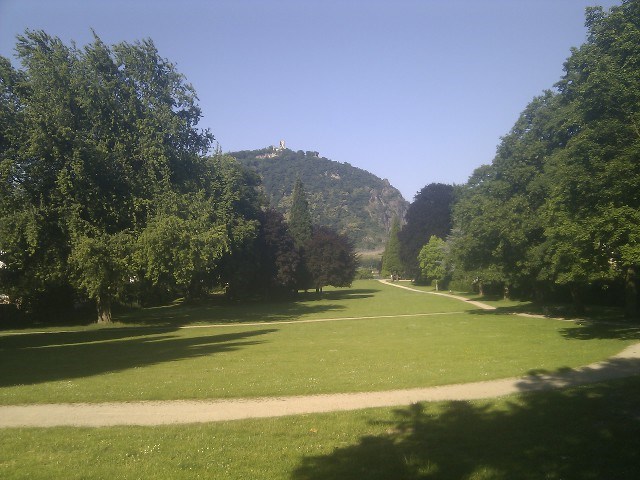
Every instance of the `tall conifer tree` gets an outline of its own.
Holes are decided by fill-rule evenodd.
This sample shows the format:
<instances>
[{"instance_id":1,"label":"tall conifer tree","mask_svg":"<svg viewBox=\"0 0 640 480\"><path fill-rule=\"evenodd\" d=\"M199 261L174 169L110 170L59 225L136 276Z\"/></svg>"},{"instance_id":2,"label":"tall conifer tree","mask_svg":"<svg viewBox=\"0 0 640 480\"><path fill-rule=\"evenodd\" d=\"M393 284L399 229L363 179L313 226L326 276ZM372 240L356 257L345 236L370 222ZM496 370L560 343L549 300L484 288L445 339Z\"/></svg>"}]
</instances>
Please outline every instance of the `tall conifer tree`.
<instances>
[{"instance_id":1,"label":"tall conifer tree","mask_svg":"<svg viewBox=\"0 0 640 480\"><path fill-rule=\"evenodd\" d=\"M400 257L400 246L399 239L400 223L398 218L394 217L391 228L388 241L387 241L383 255L382 268L382 275L401 275L404 269Z\"/></svg>"},{"instance_id":2,"label":"tall conifer tree","mask_svg":"<svg viewBox=\"0 0 640 480\"><path fill-rule=\"evenodd\" d=\"M294 185L292 196L292 205L289 217L289 225L291 234L294 239L295 243L298 248L302 248L310 241L312 234L312 223L305 191L302 181L298 178Z\"/></svg>"}]
</instances>

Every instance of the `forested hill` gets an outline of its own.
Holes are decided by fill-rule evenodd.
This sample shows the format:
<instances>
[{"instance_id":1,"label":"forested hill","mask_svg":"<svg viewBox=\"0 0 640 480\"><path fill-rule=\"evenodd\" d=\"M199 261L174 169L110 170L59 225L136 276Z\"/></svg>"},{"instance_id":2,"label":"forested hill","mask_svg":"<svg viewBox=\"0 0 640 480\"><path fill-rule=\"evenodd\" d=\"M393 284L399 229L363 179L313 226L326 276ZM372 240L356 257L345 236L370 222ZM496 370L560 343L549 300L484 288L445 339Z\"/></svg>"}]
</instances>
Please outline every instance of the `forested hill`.
<instances>
[{"instance_id":1,"label":"forested hill","mask_svg":"<svg viewBox=\"0 0 640 480\"><path fill-rule=\"evenodd\" d=\"M261 177L265 193L271 205L281 212L287 214L291 205L291 197L294 184L297 177L303 182L312 217L313 223L332 227L342 233L348 234L356 244L357 248L363 250L377 249L383 247L394 216L403 217L408 206L401 193L388 182L367 171L354 167L347 163L340 163L319 156L317 152L293 151L289 149L269 147L265 149L230 153L244 165L257 171Z\"/></svg>"}]
</instances>

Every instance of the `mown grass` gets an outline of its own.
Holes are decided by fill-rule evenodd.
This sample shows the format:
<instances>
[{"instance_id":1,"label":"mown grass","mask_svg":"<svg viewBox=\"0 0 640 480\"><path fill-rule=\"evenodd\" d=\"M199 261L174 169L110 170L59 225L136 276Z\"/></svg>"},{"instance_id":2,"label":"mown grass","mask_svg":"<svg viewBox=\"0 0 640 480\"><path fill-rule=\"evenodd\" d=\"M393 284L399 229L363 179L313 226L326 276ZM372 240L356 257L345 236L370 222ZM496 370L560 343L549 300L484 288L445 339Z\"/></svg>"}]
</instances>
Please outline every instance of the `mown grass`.
<instances>
[{"instance_id":1,"label":"mown grass","mask_svg":"<svg viewBox=\"0 0 640 480\"><path fill-rule=\"evenodd\" d=\"M640 377L560 391L520 395L490 401L429 403L390 409L373 409L350 412L179 426L141 427L0 429L0 478L71 479L136 478L171 479L216 478L222 479L361 480L473 479L478 480L545 479L637 479L640 463Z\"/></svg>"},{"instance_id":2,"label":"mown grass","mask_svg":"<svg viewBox=\"0 0 640 480\"><path fill-rule=\"evenodd\" d=\"M475 308L462 303L436 297L425 301L415 297L414 293L388 287L375 280L359 280L354 283L353 288L345 289L327 288L320 296L314 292L300 292L294 301L265 302L259 301L240 301L235 303L208 301L187 303L177 302L168 306L131 311L116 316L116 320L128 325L186 325L220 323L246 323L303 320L330 318L359 317L390 315L395 316L422 313L465 311Z\"/></svg>"},{"instance_id":3,"label":"mown grass","mask_svg":"<svg viewBox=\"0 0 640 480\"><path fill-rule=\"evenodd\" d=\"M300 292L293 300L271 301L239 300L230 302L223 296L214 296L208 299L188 301L181 299L167 305L145 308L119 308L114 313L114 323L111 327L157 326L172 327L188 325L244 323L261 323L329 318L358 317L373 315L399 315L432 312L466 311L474 308L463 303L435 297L427 302L421 302L413 293L388 287L375 280L357 280L352 288L338 288L327 287L321 295L311 292ZM104 326L93 324L96 316L92 313L79 319L77 315L53 318L38 325L17 329L4 328L4 332L31 332L67 330L76 331L103 329Z\"/></svg>"},{"instance_id":4,"label":"mown grass","mask_svg":"<svg viewBox=\"0 0 640 480\"><path fill-rule=\"evenodd\" d=\"M482 302L494 307L501 313L525 313L546 316L556 318L602 322L613 322L634 324L638 322L625 317L624 307L620 306L610 306L594 304L588 304L584 306L584 311L576 314L575 307L571 303L552 301L545 303L539 303L531 300L511 299L506 299L499 295L491 295L481 296L473 292L460 292L456 291L452 294L464 297L470 300ZM411 288L428 292L435 292L434 286L415 285L411 284ZM442 291L439 293L448 293L448 291Z\"/></svg>"},{"instance_id":5,"label":"mown grass","mask_svg":"<svg viewBox=\"0 0 640 480\"><path fill-rule=\"evenodd\" d=\"M262 305L264 315L260 317L260 305L223 306L206 304L169 307L140 311L126 320L135 324L157 322L151 327L92 328L83 330L0 335L0 364L4 365L0 383L0 404L226 398L384 390L439 385L523 375L531 371L553 371L604 359L640 338L638 329L609 326L587 326L547 319L527 318L481 311L460 301L403 290L364 281L351 290L331 292L322 298L294 303ZM304 321L361 316L368 318L311 323ZM214 327L202 325L215 321L226 325Z\"/></svg>"},{"instance_id":6,"label":"mown grass","mask_svg":"<svg viewBox=\"0 0 640 480\"><path fill-rule=\"evenodd\" d=\"M485 379L578 365L605 358L640 338L633 326L583 324L481 311L461 302L363 282L351 290L332 292L320 299L309 297L294 303L259 305L183 304L128 313L117 328L72 328L39 333L24 330L21 335L0 334L0 401L4 403L231 397L387 389ZM560 391L518 395L492 401L431 403L396 408L193 425L146 427L0 429L0 478L75 479L130 478L178 479L197 478L318 480L323 479L476 479L636 479L640 463L640 377ZM312 323L301 323L316 318L379 317L392 317ZM204 326L210 323L227 324L221 327Z\"/></svg>"}]
</instances>

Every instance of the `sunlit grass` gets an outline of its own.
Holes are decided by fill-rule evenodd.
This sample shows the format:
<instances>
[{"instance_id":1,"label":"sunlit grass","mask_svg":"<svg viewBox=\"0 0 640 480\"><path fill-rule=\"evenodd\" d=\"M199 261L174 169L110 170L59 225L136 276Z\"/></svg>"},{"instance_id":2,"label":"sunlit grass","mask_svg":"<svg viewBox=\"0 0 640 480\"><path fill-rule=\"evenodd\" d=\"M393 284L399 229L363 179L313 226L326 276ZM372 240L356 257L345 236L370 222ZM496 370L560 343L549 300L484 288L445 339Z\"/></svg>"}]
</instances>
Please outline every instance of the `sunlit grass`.
<instances>
[{"instance_id":1,"label":"sunlit grass","mask_svg":"<svg viewBox=\"0 0 640 480\"><path fill-rule=\"evenodd\" d=\"M0 361L4 367L0 383L0 404L63 402L82 402L253 397L385 390L450 384L523 375L532 370L554 370L586 364L611 356L639 338L638 331L603 327L599 330L556 320L528 318L471 310L464 302L402 290L365 281L322 300L310 300L297 304L272 304L264 307L269 320L294 323L256 323L253 312L259 305L224 307L224 315L214 306L171 306L175 319L186 319L191 308L196 308L195 323L180 321L150 328L132 327L18 335L0 335ZM218 327L178 328L182 324L199 327L209 307L218 313L208 319L241 324ZM305 321L363 316L367 318L309 323ZM157 314L142 310L140 317Z\"/></svg>"},{"instance_id":2,"label":"sunlit grass","mask_svg":"<svg viewBox=\"0 0 640 480\"><path fill-rule=\"evenodd\" d=\"M27 403L198 398L222 398L377 390L445 384L521 375L533 370L554 370L602 360L640 339L637 327L609 325L593 325L483 311L459 301L397 289L374 282L358 282L352 290L330 292L320 299L310 296L294 303L222 305L214 303L182 304L127 313L117 328L83 327L50 329L48 333L0 334L0 404ZM434 403L394 408L193 425L146 427L0 429L0 478L78 479L129 478L180 479L200 478L317 480L336 479L416 480L420 478L483 480L585 478L635 479L639 470L640 380L635 378L561 391L512 396L492 401Z\"/></svg>"},{"instance_id":3,"label":"sunlit grass","mask_svg":"<svg viewBox=\"0 0 640 480\"><path fill-rule=\"evenodd\" d=\"M232 304L206 301L185 304L178 302L169 306L133 311L116 316L117 321L134 324L194 324L289 321L330 318L359 317L441 312L464 311L475 308L462 303L443 298L417 298L414 293L386 286L375 280L361 280L355 282L352 288L337 289L329 287L320 295L313 292L300 292L294 301L258 302L241 301Z\"/></svg>"},{"instance_id":4,"label":"sunlit grass","mask_svg":"<svg viewBox=\"0 0 640 480\"><path fill-rule=\"evenodd\" d=\"M483 479L492 480L559 478L635 480L640 469L639 408L640 380L636 378L562 391L513 396L489 401L432 403L413 406L255 420L157 427L61 428L0 429L0 477L4 479L93 479L116 478L188 479L192 478L322 480L330 479L351 480Z\"/></svg>"}]
</instances>

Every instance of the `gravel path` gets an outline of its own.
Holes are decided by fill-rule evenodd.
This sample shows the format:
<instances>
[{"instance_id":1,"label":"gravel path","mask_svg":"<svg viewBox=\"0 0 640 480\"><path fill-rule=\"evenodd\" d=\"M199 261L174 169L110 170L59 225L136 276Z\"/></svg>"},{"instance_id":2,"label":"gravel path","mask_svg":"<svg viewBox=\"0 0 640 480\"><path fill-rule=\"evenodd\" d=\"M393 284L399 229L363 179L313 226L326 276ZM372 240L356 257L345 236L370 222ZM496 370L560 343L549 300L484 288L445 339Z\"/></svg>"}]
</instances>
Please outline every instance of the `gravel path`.
<instances>
[{"instance_id":1,"label":"gravel path","mask_svg":"<svg viewBox=\"0 0 640 480\"><path fill-rule=\"evenodd\" d=\"M113 403L83 403L0 406L0 427L41 427L74 426L99 427L113 425L159 425L275 417L308 413L333 412L378 407L388 407L426 401L459 400L473 400L498 397L518 393L563 388L640 374L640 343L627 348L617 355L604 361L550 375L538 375L436 387L372 392L265 398L203 401L178 400Z\"/></svg>"},{"instance_id":2,"label":"gravel path","mask_svg":"<svg viewBox=\"0 0 640 480\"><path fill-rule=\"evenodd\" d=\"M422 401L443 401L484 399L525 392L563 388L640 374L640 342L627 348L617 355L604 361L558 373L425 388L372 392L246 399L199 401L180 400L174 401L151 401L87 404L89 403L21 405L0 406L0 427L108 426L123 425L158 425L209 422L352 410L365 408L399 406ZM440 294L435 292L426 292L395 284L384 282L390 285L423 293ZM469 302L481 308L494 308L478 302ZM463 297L456 297L467 302Z\"/></svg>"},{"instance_id":3,"label":"gravel path","mask_svg":"<svg viewBox=\"0 0 640 480\"><path fill-rule=\"evenodd\" d=\"M386 280L378 280L383 284L415 292L426 294L436 295L443 296L459 300L485 310L495 310L496 308L490 305L481 302L475 301L470 300L464 297L448 293L441 292L429 291L421 290L409 287Z\"/></svg>"},{"instance_id":4,"label":"gravel path","mask_svg":"<svg viewBox=\"0 0 640 480\"><path fill-rule=\"evenodd\" d=\"M265 398L204 401L152 401L90 404L86 403L0 406L0 427L106 426L123 425L157 425L208 422L351 410L402 405L423 401L466 400L492 398L516 393L563 388L640 374L640 344L635 344L608 360L555 374L531 376L435 387L375 392Z\"/></svg>"}]
</instances>

